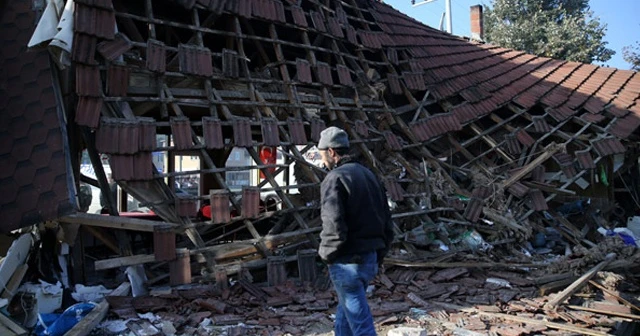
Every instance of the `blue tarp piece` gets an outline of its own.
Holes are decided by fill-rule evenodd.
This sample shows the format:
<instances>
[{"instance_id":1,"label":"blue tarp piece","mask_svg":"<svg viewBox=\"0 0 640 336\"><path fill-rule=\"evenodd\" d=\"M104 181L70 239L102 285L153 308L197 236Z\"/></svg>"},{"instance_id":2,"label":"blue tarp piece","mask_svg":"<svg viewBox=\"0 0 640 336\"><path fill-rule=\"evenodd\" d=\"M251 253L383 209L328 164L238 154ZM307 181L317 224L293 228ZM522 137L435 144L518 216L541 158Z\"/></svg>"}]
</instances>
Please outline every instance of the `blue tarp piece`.
<instances>
[{"instance_id":1,"label":"blue tarp piece","mask_svg":"<svg viewBox=\"0 0 640 336\"><path fill-rule=\"evenodd\" d=\"M62 336L93 310L96 304L92 303L78 303L69 307L61 314L39 314L38 319L38 323L34 331L37 336Z\"/></svg>"}]
</instances>

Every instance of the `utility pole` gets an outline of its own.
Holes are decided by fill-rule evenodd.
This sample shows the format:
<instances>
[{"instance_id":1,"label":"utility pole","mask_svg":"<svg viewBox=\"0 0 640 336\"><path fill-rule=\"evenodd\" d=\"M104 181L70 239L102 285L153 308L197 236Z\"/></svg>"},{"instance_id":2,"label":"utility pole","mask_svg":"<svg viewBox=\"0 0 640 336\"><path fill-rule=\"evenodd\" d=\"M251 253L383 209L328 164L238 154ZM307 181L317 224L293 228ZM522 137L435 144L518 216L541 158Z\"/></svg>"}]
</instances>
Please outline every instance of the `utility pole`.
<instances>
[{"instance_id":1,"label":"utility pole","mask_svg":"<svg viewBox=\"0 0 640 336\"><path fill-rule=\"evenodd\" d=\"M452 26L451 5L451 0L445 0L445 13L447 24L447 32L452 35ZM421 1L416 3L416 0L412 0L411 2L413 7L415 7L429 3L436 1L434 0L427 0Z\"/></svg>"}]
</instances>

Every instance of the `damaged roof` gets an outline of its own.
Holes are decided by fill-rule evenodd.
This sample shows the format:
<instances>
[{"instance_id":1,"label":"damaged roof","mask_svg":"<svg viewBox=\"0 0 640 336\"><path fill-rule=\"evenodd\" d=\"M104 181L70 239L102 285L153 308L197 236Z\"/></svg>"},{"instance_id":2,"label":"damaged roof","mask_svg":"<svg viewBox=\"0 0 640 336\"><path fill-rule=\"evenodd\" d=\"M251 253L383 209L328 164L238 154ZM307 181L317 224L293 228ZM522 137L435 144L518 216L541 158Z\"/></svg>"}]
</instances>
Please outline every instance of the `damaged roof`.
<instances>
[{"instance_id":1,"label":"damaged roof","mask_svg":"<svg viewBox=\"0 0 640 336\"><path fill-rule=\"evenodd\" d=\"M549 174L564 175L568 182L553 187L565 190L584 174L584 169L593 169L610 156L626 152L627 138L634 138L640 123L640 76L635 72L544 58L487 44L477 43L433 29L378 1L328 1L322 5L314 1L247 0L243 1L158 1L143 3L104 0L76 2L76 35L81 37L73 50L78 101L67 107L75 113L77 123L108 135L116 130L100 131L115 119L133 121L143 116L147 121L145 134L172 134L175 144L158 150L197 153L203 160L202 175L215 175L217 188L229 195L232 209L247 218L258 216L255 195L236 201L242 194L232 190L217 174L225 170L206 149L247 148L256 165L265 164L254 151L255 146L299 145L301 149L287 150L292 160L302 165L323 127L335 125L346 128L358 154L388 187L391 197L399 203L395 214L409 219L424 215L413 199L436 196L442 202L452 195L471 196L471 190L490 181L498 185L488 198L507 192L513 195L505 205L517 208L522 221L533 212L545 211L556 193L519 183L546 179L538 167L553 157L563 165ZM175 201L164 180L177 174L157 171L149 164L152 146L137 146L129 143L110 147L113 173L127 192L153 208L164 220L190 226L191 219L176 210ZM270 175L284 170L264 170L267 179L258 187L277 191L284 210L298 214L312 210L295 204ZM471 223L479 220L489 200L473 195L463 214ZM308 185L318 186L324 174L314 167L303 170ZM442 190L432 190L426 186L430 170L448 186ZM462 186L451 176L452 169L472 180L470 185ZM303 216L294 216L294 225L307 229ZM259 239L249 220L243 221L255 239ZM310 194L303 204L311 204L319 195ZM202 243L192 232L189 236L199 248ZM210 199L209 189L197 199ZM486 176L479 180L477 170Z\"/></svg>"}]
</instances>

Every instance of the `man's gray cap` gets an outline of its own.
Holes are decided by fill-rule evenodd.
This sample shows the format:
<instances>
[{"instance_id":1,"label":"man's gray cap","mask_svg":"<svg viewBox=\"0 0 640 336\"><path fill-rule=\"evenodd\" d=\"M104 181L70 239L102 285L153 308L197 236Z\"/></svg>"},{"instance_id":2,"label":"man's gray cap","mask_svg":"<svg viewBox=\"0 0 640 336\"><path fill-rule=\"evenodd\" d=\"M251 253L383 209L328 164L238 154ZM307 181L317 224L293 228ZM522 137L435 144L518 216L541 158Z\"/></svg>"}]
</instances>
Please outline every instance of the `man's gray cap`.
<instances>
[{"instance_id":1,"label":"man's gray cap","mask_svg":"<svg viewBox=\"0 0 640 336\"><path fill-rule=\"evenodd\" d=\"M337 127L332 126L322 131L320 135L320 139L318 143L317 148L321 150L325 150L329 148L349 148L349 142L347 133L343 130Z\"/></svg>"}]
</instances>

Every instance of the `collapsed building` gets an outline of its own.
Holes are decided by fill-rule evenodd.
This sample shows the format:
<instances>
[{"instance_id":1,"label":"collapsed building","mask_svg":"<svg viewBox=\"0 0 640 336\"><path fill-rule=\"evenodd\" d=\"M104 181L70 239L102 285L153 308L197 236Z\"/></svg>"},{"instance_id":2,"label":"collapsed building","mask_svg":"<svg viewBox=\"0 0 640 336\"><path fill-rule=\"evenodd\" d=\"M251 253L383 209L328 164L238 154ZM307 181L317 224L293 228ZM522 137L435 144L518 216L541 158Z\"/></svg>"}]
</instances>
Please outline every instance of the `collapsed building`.
<instances>
[{"instance_id":1,"label":"collapsed building","mask_svg":"<svg viewBox=\"0 0 640 336\"><path fill-rule=\"evenodd\" d=\"M179 284L196 280L221 283L230 278L262 278L272 286L286 282L288 273L312 280L317 277L314 258L320 229L319 186L326 172L316 163L314 147L323 128L334 125L344 128L350 136L353 155L374 172L386 187L397 237L387 265L431 267L449 269L455 266L505 268L528 259L519 249L570 256L571 248L599 252L586 263L553 264L547 272L581 271L616 251L618 267L633 267L637 253L618 244L600 244L598 229L624 228L638 210L638 131L640 124L640 77L637 72L544 58L444 33L426 26L378 1L183 0L163 1L78 0L50 2L35 10L28 3L2 3L2 133L2 231L7 232L43 223L57 232L57 240L72 246L74 257L70 283L84 283L101 271L145 264L149 284ZM87 185L101 189L104 214L87 213ZM252 181L240 187L230 184L229 173L245 171ZM250 159L243 165L227 165L234 148ZM193 157L199 165L191 170L177 167L176 158ZM197 186L186 193L177 181L194 176ZM149 211L131 213L127 198ZM557 245L534 244L542 235ZM108 175L116 182L120 192L113 194ZM92 174L81 168L88 160Z\"/></svg>"}]
</instances>

